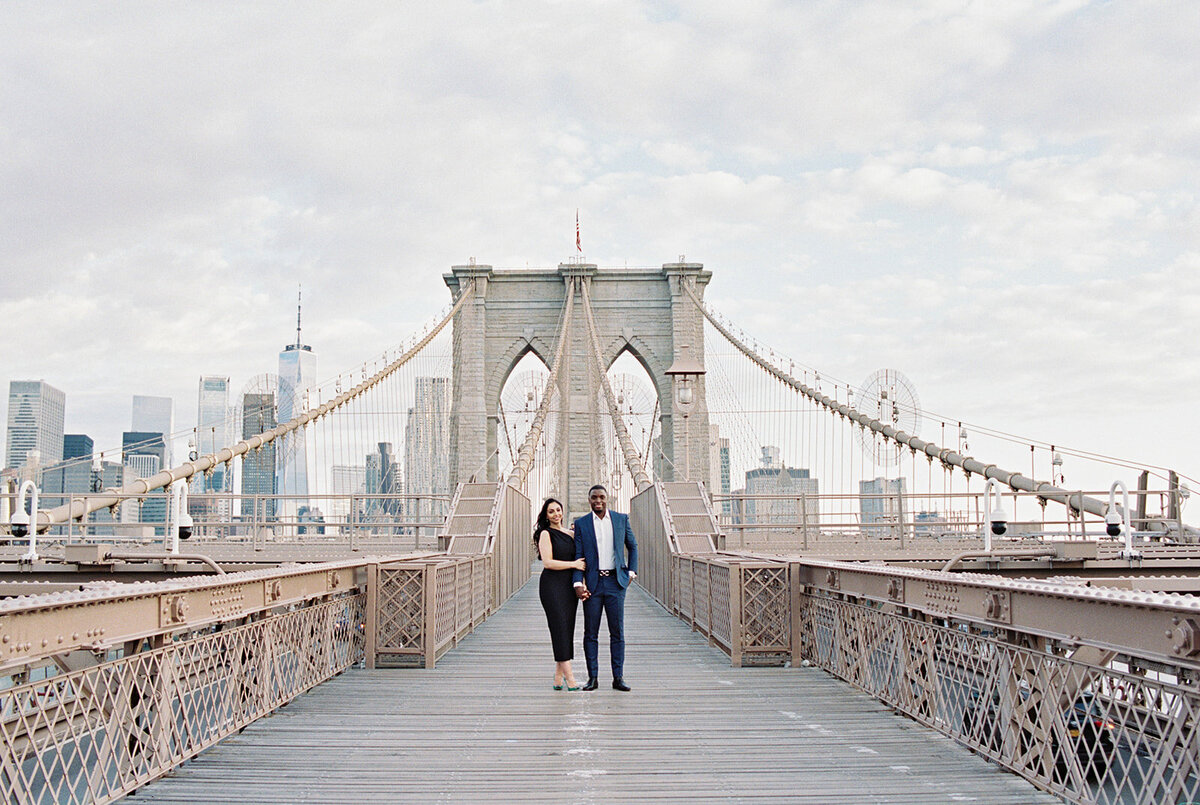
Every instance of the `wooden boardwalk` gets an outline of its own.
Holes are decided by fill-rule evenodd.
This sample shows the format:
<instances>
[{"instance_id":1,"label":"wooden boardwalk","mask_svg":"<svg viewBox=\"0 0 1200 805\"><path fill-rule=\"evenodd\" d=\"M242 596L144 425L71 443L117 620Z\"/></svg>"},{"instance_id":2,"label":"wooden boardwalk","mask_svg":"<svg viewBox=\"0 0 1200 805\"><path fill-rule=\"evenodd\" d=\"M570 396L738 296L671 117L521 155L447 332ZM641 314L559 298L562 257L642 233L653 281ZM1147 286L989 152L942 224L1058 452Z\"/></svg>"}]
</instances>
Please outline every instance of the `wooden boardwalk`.
<instances>
[{"instance_id":1,"label":"wooden boardwalk","mask_svg":"<svg viewBox=\"0 0 1200 805\"><path fill-rule=\"evenodd\" d=\"M553 663L535 578L476 632L442 658L435 670L350 670L130 797L136 803L359 803L480 801L585 803L608 802L715 801L839 803L1051 803L1059 801L816 669L731 668L728 658L634 587L627 600L627 694L611 690L602 628L600 690L592 693L551 691ZM575 666L580 682L585 678L579 617Z\"/></svg>"}]
</instances>

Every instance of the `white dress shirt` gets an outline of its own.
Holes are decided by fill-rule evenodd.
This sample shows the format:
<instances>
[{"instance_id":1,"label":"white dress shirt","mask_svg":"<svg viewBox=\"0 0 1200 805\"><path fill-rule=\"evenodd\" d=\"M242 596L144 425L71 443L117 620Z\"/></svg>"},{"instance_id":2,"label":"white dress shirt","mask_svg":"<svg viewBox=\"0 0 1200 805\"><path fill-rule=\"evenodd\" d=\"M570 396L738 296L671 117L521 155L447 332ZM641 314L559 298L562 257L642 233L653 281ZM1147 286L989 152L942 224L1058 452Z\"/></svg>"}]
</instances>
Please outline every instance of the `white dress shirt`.
<instances>
[{"instance_id":1,"label":"white dress shirt","mask_svg":"<svg viewBox=\"0 0 1200 805\"><path fill-rule=\"evenodd\" d=\"M596 538L598 554L598 570L614 570L614 541L611 517L606 510L605 516L601 518L593 512L593 526Z\"/></svg>"}]
</instances>

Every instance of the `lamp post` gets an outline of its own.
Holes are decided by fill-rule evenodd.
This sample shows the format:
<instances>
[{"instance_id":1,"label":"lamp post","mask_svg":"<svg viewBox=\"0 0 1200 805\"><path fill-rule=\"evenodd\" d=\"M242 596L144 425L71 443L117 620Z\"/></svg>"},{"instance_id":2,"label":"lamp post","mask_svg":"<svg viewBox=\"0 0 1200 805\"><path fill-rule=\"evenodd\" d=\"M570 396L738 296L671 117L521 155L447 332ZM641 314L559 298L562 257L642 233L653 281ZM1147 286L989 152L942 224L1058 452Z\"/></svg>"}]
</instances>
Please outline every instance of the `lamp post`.
<instances>
[{"instance_id":1,"label":"lamp post","mask_svg":"<svg viewBox=\"0 0 1200 805\"><path fill-rule=\"evenodd\" d=\"M684 420L685 442L684 480L690 480L690 430L688 424L688 418L696 403L696 386L700 377L706 373L704 366L689 355L689 344L680 344L678 354L673 364L665 373L675 379L675 403Z\"/></svg>"}]
</instances>

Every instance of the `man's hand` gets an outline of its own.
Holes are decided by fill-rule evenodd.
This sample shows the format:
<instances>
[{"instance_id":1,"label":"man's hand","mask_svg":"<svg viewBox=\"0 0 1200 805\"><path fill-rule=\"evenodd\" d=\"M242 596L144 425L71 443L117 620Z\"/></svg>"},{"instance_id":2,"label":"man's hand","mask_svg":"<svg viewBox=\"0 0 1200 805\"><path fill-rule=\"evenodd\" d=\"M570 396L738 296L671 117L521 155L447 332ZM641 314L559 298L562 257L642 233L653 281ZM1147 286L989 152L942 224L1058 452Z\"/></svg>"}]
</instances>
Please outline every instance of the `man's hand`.
<instances>
[{"instance_id":1,"label":"man's hand","mask_svg":"<svg viewBox=\"0 0 1200 805\"><path fill-rule=\"evenodd\" d=\"M584 585L577 585L574 589L578 600L585 601L590 597L590 593Z\"/></svg>"},{"instance_id":2,"label":"man's hand","mask_svg":"<svg viewBox=\"0 0 1200 805\"><path fill-rule=\"evenodd\" d=\"M629 577L631 581L635 580L637 577L637 573L633 571L629 571Z\"/></svg>"}]
</instances>

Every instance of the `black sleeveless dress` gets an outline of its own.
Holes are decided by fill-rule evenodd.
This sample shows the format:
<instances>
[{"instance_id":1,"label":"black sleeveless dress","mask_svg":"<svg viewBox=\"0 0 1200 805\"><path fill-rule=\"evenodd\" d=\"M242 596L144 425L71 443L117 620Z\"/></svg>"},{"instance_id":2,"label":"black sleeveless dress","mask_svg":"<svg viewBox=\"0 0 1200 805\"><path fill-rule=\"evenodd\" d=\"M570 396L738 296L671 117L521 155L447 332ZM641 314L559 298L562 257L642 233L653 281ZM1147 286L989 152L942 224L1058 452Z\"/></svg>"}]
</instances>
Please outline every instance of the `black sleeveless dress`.
<instances>
[{"instance_id":1,"label":"black sleeveless dress","mask_svg":"<svg viewBox=\"0 0 1200 805\"><path fill-rule=\"evenodd\" d=\"M555 570L543 569L540 576L539 589L541 602L547 617L555 662L563 662L573 659L575 625L577 617L578 601L573 587L572 570ZM575 545L573 537L568 533L551 528L548 532L550 537L553 558L562 561L575 561Z\"/></svg>"}]
</instances>

